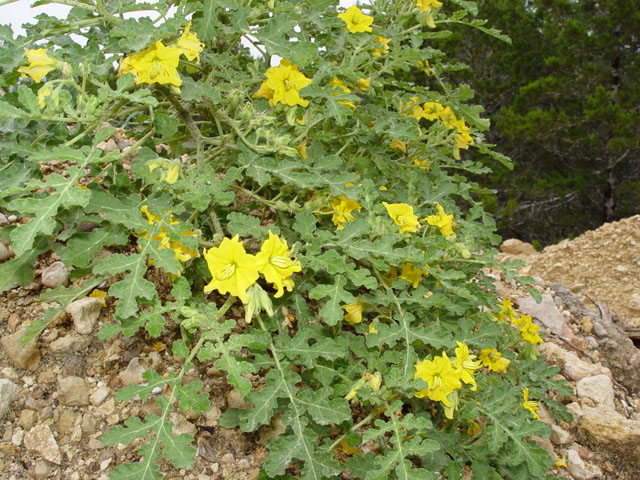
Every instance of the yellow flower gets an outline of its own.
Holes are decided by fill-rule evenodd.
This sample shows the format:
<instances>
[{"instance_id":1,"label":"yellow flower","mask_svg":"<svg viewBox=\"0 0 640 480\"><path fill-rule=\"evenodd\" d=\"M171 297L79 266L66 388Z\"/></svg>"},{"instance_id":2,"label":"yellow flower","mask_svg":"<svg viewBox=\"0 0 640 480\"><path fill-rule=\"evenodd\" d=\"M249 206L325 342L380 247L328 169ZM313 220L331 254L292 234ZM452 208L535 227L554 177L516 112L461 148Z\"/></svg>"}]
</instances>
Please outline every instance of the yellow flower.
<instances>
[{"instance_id":1,"label":"yellow flower","mask_svg":"<svg viewBox=\"0 0 640 480\"><path fill-rule=\"evenodd\" d=\"M454 121L454 125L457 130L457 132L454 137L456 143L454 147L454 151L453 153L456 160L460 160L460 149L468 149L470 144L474 144L474 141L470 134L470 129L465 123L464 119Z\"/></svg>"},{"instance_id":2,"label":"yellow flower","mask_svg":"<svg viewBox=\"0 0 640 480\"><path fill-rule=\"evenodd\" d=\"M510 363L510 360L503 358L501 353L494 348L486 348L482 350L479 359L483 366L487 367L490 371L499 372L505 372L507 367Z\"/></svg>"},{"instance_id":3,"label":"yellow flower","mask_svg":"<svg viewBox=\"0 0 640 480\"><path fill-rule=\"evenodd\" d=\"M333 89L341 89L344 93L348 94L352 91L340 80L336 77L332 77L334 78L329 82Z\"/></svg>"},{"instance_id":4,"label":"yellow flower","mask_svg":"<svg viewBox=\"0 0 640 480\"><path fill-rule=\"evenodd\" d=\"M165 179L168 184L173 185L177 180L179 175L180 169L180 164L176 163L168 169L167 174Z\"/></svg>"},{"instance_id":5,"label":"yellow flower","mask_svg":"<svg viewBox=\"0 0 640 480\"><path fill-rule=\"evenodd\" d=\"M422 280L422 275L428 275L428 270L422 270L414 266L413 263L407 262L402 265L402 270L401 274L399 278L406 280L415 288L416 288Z\"/></svg>"},{"instance_id":6,"label":"yellow flower","mask_svg":"<svg viewBox=\"0 0 640 480\"><path fill-rule=\"evenodd\" d=\"M407 153L407 143L405 142L400 141L396 139L392 139L392 141L389 145L391 149L399 150L405 154Z\"/></svg>"},{"instance_id":7,"label":"yellow flower","mask_svg":"<svg viewBox=\"0 0 640 480\"><path fill-rule=\"evenodd\" d=\"M413 164L417 166L422 170L430 170L431 166L430 168L431 161L427 158L421 160L416 157L414 158L413 159Z\"/></svg>"},{"instance_id":8,"label":"yellow flower","mask_svg":"<svg viewBox=\"0 0 640 480\"><path fill-rule=\"evenodd\" d=\"M398 203L390 204L383 202L384 205L389 215L393 220L396 225L401 226L400 233L410 232L411 233L415 233L420 225L417 216L413 214L413 207L405 203Z\"/></svg>"},{"instance_id":9,"label":"yellow flower","mask_svg":"<svg viewBox=\"0 0 640 480\"><path fill-rule=\"evenodd\" d=\"M440 116L440 112L444 111L445 107L437 102L426 102L423 106L424 118L428 120L436 120Z\"/></svg>"},{"instance_id":10,"label":"yellow flower","mask_svg":"<svg viewBox=\"0 0 640 480\"><path fill-rule=\"evenodd\" d=\"M515 323L515 313L512 307L512 302L510 298L504 298L501 304L500 310L497 316L498 321L503 321L508 320Z\"/></svg>"},{"instance_id":11,"label":"yellow flower","mask_svg":"<svg viewBox=\"0 0 640 480\"><path fill-rule=\"evenodd\" d=\"M554 462L554 468L567 468L567 462L565 458L561 457L557 457Z\"/></svg>"},{"instance_id":12,"label":"yellow flower","mask_svg":"<svg viewBox=\"0 0 640 480\"><path fill-rule=\"evenodd\" d=\"M414 395L419 398L427 397L432 400L441 402L446 407L452 407L453 403L447 398L453 391L461 387L460 375L453 369L450 361L445 352L443 352L441 357L437 356L432 360L425 360L416 363L415 367L416 371L414 375L414 379L420 378L428 384L428 388L415 392Z\"/></svg>"},{"instance_id":13,"label":"yellow flower","mask_svg":"<svg viewBox=\"0 0 640 480\"><path fill-rule=\"evenodd\" d=\"M51 95L52 91L50 85L46 84L38 90L38 95L37 93L38 101L38 107L42 110L45 106L45 98L50 95Z\"/></svg>"},{"instance_id":14,"label":"yellow flower","mask_svg":"<svg viewBox=\"0 0 640 480\"><path fill-rule=\"evenodd\" d=\"M175 43L175 47L181 50L181 51L190 62L196 59L196 63L200 62L199 53L204 49L204 44L200 41L195 33L190 33L191 22L188 22L180 38Z\"/></svg>"},{"instance_id":15,"label":"yellow flower","mask_svg":"<svg viewBox=\"0 0 640 480\"><path fill-rule=\"evenodd\" d=\"M358 88L363 91L367 91L370 87L371 79L369 78L359 78L358 82L357 83Z\"/></svg>"},{"instance_id":16,"label":"yellow flower","mask_svg":"<svg viewBox=\"0 0 640 480\"><path fill-rule=\"evenodd\" d=\"M409 113L404 113L405 116L412 117L416 119L419 122L421 118L426 118L425 113L422 107L418 103L418 97L412 97L404 106L401 110Z\"/></svg>"},{"instance_id":17,"label":"yellow flower","mask_svg":"<svg viewBox=\"0 0 640 480\"><path fill-rule=\"evenodd\" d=\"M298 105L304 107L310 103L299 96L299 91L313 82L299 71L297 66L290 63L287 59L282 59L278 67L270 67L265 73L267 79L257 92L254 96L263 91L262 96L269 95L264 90L268 88L272 91L272 97L269 103L273 105L281 103L291 106Z\"/></svg>"},{"instance_id":18,"label":"yellow flower","mask_svg":"<svg viewBox=\"0 0 640 480\"><path fill-rule=\"evenodd\" d=\"M535 420L539 420L538 410L539 410L539 401L528 401L529 392L529 388L525 387L523 390L523 399L522 408L530 411L532 415Z\"/></svg>"},{"instance_id":19,"label":"yellow flower","mask_svg":"<svg viewBox=\"0 0 640 480\"><path fill-rule=\"evenodd\" d=\"M389 52L389 44L391 40L390 38L386 38L382 36L379 35L375 41L375 43L377 43L381 45L382 46L374 49L373 49L371 53L373 57L378 57Z\"/></svg>"},{"instance_id":20,"label":"yellow flower","mask_svg":"<svg viewBox=\"0 0 640 480\"><path fill-rule=\"evenodd\" d=\"M344 228L343 224L353 221L355 218L351 212L354 210L359 211L361 210L361 205L357 201L348 199L345 195L341 195L334 198L331 203L335 212L332 217L332 222L336 225L338 230L342 230Z\"/></svg>"},{"instance_id":21,"label":"yellow flower","mask_svg":"<svg viewBox=\"0 0 640 480\"><path fill-rule=\"evenodd\" d=\"M247 254L237 235L230 239L225 237L219 246L210 248L203 254L212 277L211 282L203 288L205 293L217 290L222 294L228 293L241 299L244 304L250 300L246 289L259 278L258 263L255 256Z\"/></svg>"},{"instance_id":22,"label":"yellow flower","mask_svg":"<svg viewBox=\"0 0 640 480\"><path fill-rule=\"evenodd\" d=\"M481 430L480 425L474 420L470 420L470 421L472 425L471 426L467 428L467 435L469 436L473 436L480 432Z\"/></svg>"},{"instance_id":23,"label":"yellow flower","mask_svg":"<svg viewBox=\"0 0 640 480\"><path fill-rule=\"evenodd\" d=\"M419 66L421 71L422 71L428 76L432 75L431 74L430 68L429 70L430 65L428 60L423 60L425 61L418 61L418 66Z\"/></svg>"},{"instance_id":24,"label":"yellow flower","mask_svg":"<svg viewBox=\"0 0 640 480\"><path fill-rule=\"evenodd\" d=\"M185 262L192 258L196 258L200 256L199 250L192 250L177 240L171 241L165 228L161 226L161 232L153 237L152 240L160 243L158 250L161 250L167 248L174 250L174 255L176 259L182 262ZM153 225L155 223L159 223L161 219L158 215L150 213L146 205L143 205L140 210L145 214L149 225ZM184 236L196 236L195 232L187 231L180 233ZM135 235L145 238L149 238L149 236L145 229L142 233ZM178 222L170 218L168 223L173 225L178 224Z\"/></svg>"},{"instance_id":25,"label":"yellow flower","mask_svg":"<svg viewBox=\"0 0 640 480\"><path fill-rule=\"evenodd\" d=\"M433 215L426 217L427 222L431 225L436 226L441 232L443 236L448 237L455 235L452 228L457 225L453 219L453 214L446 214L442 206L438 203L435 204L438 210L438 215Z\"/></svg>"},{"instance_id":26,"label":"yellow flower","mask_svg":"<svg viewBox=\"0 0 640 480\"><path fill-rule=\"evenodd\" d=\"M340 101L339 99L338 103L343 106L350 109L355 110L357 109L357 106L351 101Z\"/></svg>"},{"instance_id":27,"label":"yellow flower","mask_svg":"<svg viewBox=\"0 0 640 480\"><path fill-rule=\"evenodd\" d=\"M155 83L164 84L169 84L175 87L179 87L183 83L177 71L180 56L183 52L180 48L172 47L168 47L157 41L151 46L141 52L131 55L123 60L120 66L119 75L129 72L133 73L136 78L136 83L144 83L151 84Z\"/></svg>"},{"instance_id":28,"label":"yellow flower","mask_svg":"<svg viewBox=\"0 0 640 480\"><path fill-rule=\"evenodd\" d=\"M468 347L463 342L456 341L458 348L455 349L456 359L454 365L455 369L459 372L460 378L463 383L473 385L472 389L473 391L477 390L477 385L473 376L475 371L480 368L481 365L479 361L475 361L476 355L470 355Z\"/></svg>"},{"instance_id":29,"label":"yellow flower","mask_svg":"<svg viewBox=\"0 0 640 480\"><path fill-rule=\"evenodd\" d=\"M372 32L371 24L373 23L373 17L363 14L357 6L352 6L343 13L337 16L346 23L348 29L350 33Z\"/></svg>"},{"instance_id":30,"label":"yellow flower","mask_svg":"<svg viewBox=\"0 0 640 480\"><path fill-rule=\"evenodd\" d=\"M273 100L273 90L267 86L267 79L261 83L259 88L252 96L252 98L266 98L272 106L274 105Z\"/></svg>"},{"instance_id":31,"label":"yellow flower","mask_svg":"<svg viewBox=\"0 0 640 480\"><path fill-rule=\"evenodd\" d=\"M146 216L149 225L153 225L155 223L160 222L160 217L157 215L150 213L147 206L143 205L140 209Z\"/></svg>"},{"instance_id":32,"label":"yellow flower","mask_svg":"<svg viewBox=\"0 0 640 480\"><path fill-rule=\"evenodd\" d=\"M100 301L102 307L106 307L106 302L107 294L105 291L98 289L94 289L96 290L93 290L89 297L96 298Z\"/></svg>"},{"instance_id":33,"label":"yellow flower","mask_svg":"<svg viewBox=\"0 0 640 480\"><path fill-rule=\"evenodd\" d=\"M533 323L531 317L527 315L523 315L521 318L521 324L519 329L521 333L522 338L526 341L533 345L540 343L540 344L544 343L542 339L538 334L539 326Z\"/></svg>"},{"instance_id":34,"label":"yellow flower","mask_svg":"<svg viewBox=\"0 0 640 480\"><path fill-rule=\"evenodd\" d=\"M277 291L274 296L279 299L284 293L284 289L291 291L294 285L294 283L291 277L293 273L301 271L301 265L299 261L290 258L294 250L288 250L287 242L282 240L276 235L269 231L269 237L263 244L260 251L255 255L255 262L258 267L260 273L264 275L265 279L275 287Z\"/></svg>"},{"instance_id":35,"label":"yellow flower","mask_svg":"<svg viewBox=\"0 0 640 480\"><path fill-rule=\"evenodd\" d=\"M424 11L431 12L432 8L437 8L442 6L441 2L437 0L416 0L420 11Z\"/></svg>"},{"instance_id":36,"label":"yellow flower","mask_svg":"<svg viewBox=\"0 0 640 480\"><path fill-rule=\"evenodd\" d=\"M29 63L28 67L23 66L18 68L18 72L24 76L28 76L32 78L38 84L45 75L59 67L59 63L58 61L47 56L47 49L45 48L29 50L25 48L25 54Z\"/></svg>"},{"instance_id":37,"label":"yellow flower","mask_svg":"<svg viewBox=\"0 0 640 480\"><path fill-rule=\"evenodd\" d=\"M345 312L344 316L344 320L351 325L360 324L362 320L362 316L364 309L364 304L361 302L359 297L356 297L356 304L351 304L343 305L342 308Z\"/></svg>"},{"instance_id":38,"label":"yellow flower","mask_svg":"<svg viewBox=\"0 0 640 480\"><path fill-rule=\"evenodd\" d=\"M307 141L306 139L294 147L302 159L306 159L308 158L307 149Z\"/></svg>"}]
</instances>

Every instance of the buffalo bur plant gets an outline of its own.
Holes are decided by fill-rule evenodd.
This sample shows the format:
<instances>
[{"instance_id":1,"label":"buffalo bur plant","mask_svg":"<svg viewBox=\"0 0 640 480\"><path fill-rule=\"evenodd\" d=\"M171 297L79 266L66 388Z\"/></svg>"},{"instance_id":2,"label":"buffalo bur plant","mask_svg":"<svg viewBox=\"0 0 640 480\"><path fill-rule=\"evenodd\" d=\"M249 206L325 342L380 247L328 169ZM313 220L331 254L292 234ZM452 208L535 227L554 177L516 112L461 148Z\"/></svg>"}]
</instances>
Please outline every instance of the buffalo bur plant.
<instances>
[{"instance_id":1,"label":"buffalo bur plant","mask_svg":"<svg viewBox=\"0 0 640 480\"><path fill-rule=\"evenodd\" d=\"M160 340L177 328L182 336L170 346L174 357L185 359L178 373L146 372L144 385L131 384L117 392L117 401L155 398L161 413L131 418L102 435L108 445L142 439L133 463L120 462L111 472L111 479L159 479L170 465L187 470L196 464L193 436L171 434L170 411L206 412L211 405L202 380L186 382L185 374L205 364L216 368L252 408L225 410L219 425L253 433L278 415L287 430L269 441L261 478L288 478L455 479L472 472L473 478L552 478L554 459L529 439L550 434L538 417L539 401L561 418L571 418L553 396L567 389L552 377L557 372L536 357L538 327L498 298L486 268L495 266L495 223L473 196L481 188L464 177L486 171L484 164L464 158L469 149L508 163L482 140L488 125L468 86L454 84L459 63L431 45L453 22L500 36L477 18L474 2L450 0L446 16L439 1L375 0L370 5L342 9L330 0L275 1L215 0L147 3L64 0L72 7L65 21L41 15L24 37L14 37L9 27L0 27L2 97L0 101L0 210L20 216L20 221L1 230L1 239L12 246L14 257L0 265L1 290L33 282L35 258L53 251L72 271L73 285L48 290L39 297L53 306L27 329L23 341L37 337L68 302L89 295L108 298L116 311L99 332L100 340L146 334ZM404 73L431 76L439 87L431 90L403 80ZM63 163L57 173L42 174L40 167L53 160ZM158 277L171 284L170 295L159 288ZM118 138L125 148L104 148Z\"/></svg>"}]
</instances>

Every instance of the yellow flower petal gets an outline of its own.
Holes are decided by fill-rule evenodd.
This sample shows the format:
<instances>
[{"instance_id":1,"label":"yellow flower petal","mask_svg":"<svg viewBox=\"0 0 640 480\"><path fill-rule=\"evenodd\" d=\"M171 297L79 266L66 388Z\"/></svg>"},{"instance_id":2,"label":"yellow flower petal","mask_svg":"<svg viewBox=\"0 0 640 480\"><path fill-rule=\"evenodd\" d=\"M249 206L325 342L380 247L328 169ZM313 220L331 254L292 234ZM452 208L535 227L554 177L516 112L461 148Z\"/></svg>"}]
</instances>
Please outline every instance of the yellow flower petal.
<instances>
[{"instance_id":1,"label":"yellow flower petal","mask_svg":"<svg viewBox=\"0 0 640 480\"><path fill-rule=\"evenodd\" d=\"M349 8L343 13L337 16L345 22L348 30L352 33L372 32L371 24L373 23L373 17L363 14L360 9L354 5Z\"/></svg>"},{"instance_id":2,"label":"yellow flower petal","mask_svg":"<svg viewBox=\"0 0 640 480\"><path fill-rule=\"evenodd\" d=\"M23 66L18 68L18 72L25 76L29 76L38 84L46 74L58 68L59 62L47 56L47 48L42 48L40 49L25 49L25 54L29 63L28 67Z\"/></svg>"}]
</instances>

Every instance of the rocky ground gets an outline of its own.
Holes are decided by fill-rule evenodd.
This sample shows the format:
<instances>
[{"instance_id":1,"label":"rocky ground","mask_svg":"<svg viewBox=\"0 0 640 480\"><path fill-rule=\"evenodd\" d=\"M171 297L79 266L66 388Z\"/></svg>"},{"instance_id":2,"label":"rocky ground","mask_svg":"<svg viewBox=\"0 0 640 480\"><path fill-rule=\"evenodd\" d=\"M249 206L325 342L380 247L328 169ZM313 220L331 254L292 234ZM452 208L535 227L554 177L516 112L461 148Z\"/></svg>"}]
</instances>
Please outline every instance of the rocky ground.
<instances>
[{"instance_id":1,"label":"rocky ground","mask_svg":"<svg viewBox=\"0 0 640 480\"><path fill-rule=\"evenodd\" d=\"M575 417L573 423L555 424L542 404L540 417L552 427L551 440L537 440L558 462L557 474L576 479L640 479L640 351L630 340L631 325L640 326L640 217L632 217L537 253L529 246L507 241L501 258L523 258L529 263L521 271L535 276L544 301L536 305L527 292L497 276L499 292L542 325L550 336L541 350L549 362L560 367L560 372L574 388L575 394L561 400ZM49 286L67 281L67 270L53 257L40 258L33 284L11 290L0 298L0 478L11 480L36 479L106 479L114 466L135 457L135 446L105 446L100 440L102 433L129 417L157 411L155 402L117 402L113 396L121 386L142 381L142 372L151 365L161 374L179 369L182 362L167 351L167 346L179 335L179 331L170 332L165 344L140 334L129 340L118 338L100 342L96 335L103 323L109 323L113 307L109 300L103 307L99 299L87 298L74 303L45 330L39 339L22 348L18 343L25 325L39 317L48 305L34 303L38 295ZM176 433L189 432L197 438L198 455L195 469L189 472L169 470L167 478L206 479L257 479L260 466L266 455L265 442L278 428L278 422L252 436L217 426L218 418L226 408L246 406L217 371L202 367L191 374L204 381L213 405L205 415L171 414ZM0 261L6 260L12 252L0 244ZM18 219L0 217L0 222L14 222Z\"/></svg>"}]
</instances>

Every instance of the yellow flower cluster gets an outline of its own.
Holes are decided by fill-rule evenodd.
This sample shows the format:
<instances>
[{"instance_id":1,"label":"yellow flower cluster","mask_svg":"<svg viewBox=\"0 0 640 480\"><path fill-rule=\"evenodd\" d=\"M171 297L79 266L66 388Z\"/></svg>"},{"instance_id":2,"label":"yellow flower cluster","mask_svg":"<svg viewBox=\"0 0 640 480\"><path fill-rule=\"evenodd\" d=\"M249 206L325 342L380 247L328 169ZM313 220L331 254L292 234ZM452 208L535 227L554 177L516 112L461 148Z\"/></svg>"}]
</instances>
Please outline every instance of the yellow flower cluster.
<instances>
[{"instance_id":1,"label":"yellow flower cluster","mask_svg":"<svg viewBox=\"0 0 640 480\"><path fill-rule=\"evenodd\" d=\"M425 12L426 18L426 24L431 28L435 28L435 23L433 18L431 14L433 8L438 8L442 6L442 2L435 0L416 0L419 8L421 12Z\"/></svg>"},{"instance_id":2,"label":"yellow flower cluster","mask_svg":"<svg viewBox=\"0 0 640 480\"><path fill-rule=\"evenodd\" d=\"M413 394L419 398L427 397L432 400L442 403L447 418L451 419L457 402L457 391L465 384L472 385L472 390L476 390L477 386L474 376L475 371L480 368L480 362L475 360L475 355L471 355L466 344L457 341L458 348L455 349L456 359L449 359L445 351L431 360L426 359L416 362L414 379L420 378L428 384L428 388L417 391Z\"/></svg>"},{"instance_id":3,"label":"yellow flower cluster","mask_svg":"<svg viewBox=\"0 0 640 480\"><path fill-rule=\"evenodd\" d=\"M195 60L199 64L199 53L204 49L204 44L200 42L196 34L190 32L191 22L189 22L178 40L169 46L165 46L161 41L157 41L152 45L141 52L130 55L123 59L118 70L118 76L128 73L134 74L136 84L143 83L151 84L155 83L168 84L177 89L183 83L177 71L180 56L184 55L189 61Z\"/></svg>"},{"instance_id":4,"label":"yellow flower cluster","mask_svg":"<svg viewBox=\"0 0 640 480\"><path fill-rule=\"evenodd\" d=\"M151 240L160 242L159 250L169 248L174 250L175 258L184 263L192 258L200 257L199 250L192 250L188 247L184 245L179 241L173 241L169 239L169 235L164 227L161 227L161 233L155 235ZM146 205L143 205L140 210L146 215L149 226L160 222L160 216L151 213ZM187 231L183 231L182 236L196 236L195 232ZM149 234L145 231L138 235L139 236L148 239ZM180 223L169 218L169 224L174 225Z\"/></svg>"},{"instance_id":5,"label":"yellow flower cluster","mask_svg":"<svg viewBox=\"0 0 640 480\"><path fill-rule=\"evenodd\" d=\"M333 90L338 90L338 92L333 92L332 91L332 95L339 96L343 93L350 94L353 91L339 79L335 76L329 83ZM357 83L356 86L360 91L365 92L370 88L370 78L360 78ZM350 109L354 110L358 107L351 101L340 101L339 99L338 103Z\"/></svg>"},{"instance_id":6,"label":"yellow flower cluster","mask_svg":"<svg viewBox=\"0 0 640 480\"><path fill-rule=\"evenodd\" d=\"M525 387L523 390L523 400L522 407L525 409L530 411L532 415L535 420L539 420L538 410L539 410L539 401L531 401L528 399L529 395L529 388Z\"/></svg>"},{"instance_id":7,"label":"yellow flower cluster","mask_svg":"<svg viewBox=\"0 0 640 480\"><path fill-rule=\"evenodd\" d=\"M271 107L279 103L291 106L299 105L303 107L307 107L309 102L301 97L299 93L301 89L311 84L312 80L308 78L298 70L298 66L294 65L288 60L282 59L278 67L270 67L265 73L267 79L263 81L258 90L253 94L252 98L267 98Z\"/></svg>"},{"instance_id":8,"label":"yellow flower cluster","mask_svg":"<svg viewBox=\"0 0 640 480\"><path fill-rule=\"evenodd\" d=\"M499 372L505 372L511 361L503 357L501 353L494 348L486 348L481 351L479 358L483 366L487 367L490 371Z\"/></svg>"},{"instance_id":9,"label":"yellow flower cluster","mask_svg":"<svg viewBox=\"0 0 640 480\"><path fill-rule=\"evenodd\" d=\"M341 230L344 229L344 223L352 222L355 218L351 211L361 211L361 206L357 201L349 199L343 194L332 199L331 204L334 212L332 216L332 222L337 226L337 230Z\"/></svg>"},{"instance_id":10,"label":"yellow flower cluster","mask_svg":"<svg viewBox=\"0 0 640 480\"><path fill-rule=\"evenodd\" d=\"M270 231L269 237L263 244L259 252L255 255L248 254L245 250L237 235L230 239L225 237L219 246L211 248L203 254L212 277L211 282L204 287L205 294L217 289L221 294L229 294L240 298L243 303L247 304L249 300L248 288L258 280L260 273L264 275L265 280L272 284L277 291L274 297L278 298L283 295L285 289L291 291L294 285L291 275L302 270L298 260L290 258L294 249L289 250L286 242Z\"/></svg>"},{"instance_id":11,"label":"yellow flower cluster","mask_svg":"<svg viewBox=\"0 0 640 480\"><path fill-rule=\"evenodd\" d=\"M453 154L454 158L460 160L460 149L468 149L470 144L474 144L474 141L470 134L470 129L466 124L464 119L458 119L452 109L437 102L427 102L422 105L418 104L418 97L413 97L402 107L401 111L407 116L412 117L419 121L423 118L430 121L439 120L449 130L455 130L454 137L455 142Z\"/></svg>"},{"instance_id":12,"label":"yellow flower cluster","mask_svg":"<svg viewBox=\"0 0 640 480\"><path fill-rule=\"evenodd\" d=\"M502 303L498 316L498 321L508 321L519 330L523 339L532 345L544 343L538 332L540 327L532 322L532 318L528 315L519 314L513 310L512 303L509 298L505 298Z\"/></svg>"}]
</instances>

